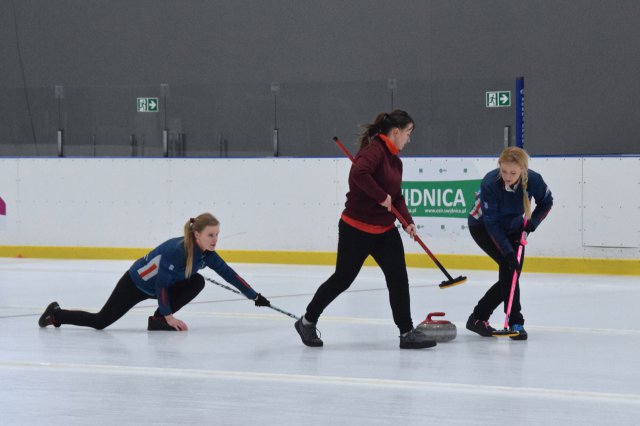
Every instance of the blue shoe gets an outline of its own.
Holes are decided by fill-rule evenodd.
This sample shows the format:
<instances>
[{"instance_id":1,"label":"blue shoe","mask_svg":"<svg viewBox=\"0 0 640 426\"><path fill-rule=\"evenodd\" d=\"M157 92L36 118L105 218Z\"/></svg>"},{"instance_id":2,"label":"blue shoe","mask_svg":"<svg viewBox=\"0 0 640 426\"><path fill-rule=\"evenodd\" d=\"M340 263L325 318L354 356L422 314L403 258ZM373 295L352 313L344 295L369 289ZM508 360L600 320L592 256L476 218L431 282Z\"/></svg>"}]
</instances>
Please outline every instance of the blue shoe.
<instances>
[{"instance_id":1,"label":"blue shoe","mask_svg":"<svg viewBox=\"0 0 640 426\"><path fill-rule=\"evenodd\" d=\"M527 340L528 338L528 334L524 328L523 325L517 324L513 324L511 327L511 331L517 331L519 334L516 336L510 337L511 340Z\"/></svg>"}]
</instances>

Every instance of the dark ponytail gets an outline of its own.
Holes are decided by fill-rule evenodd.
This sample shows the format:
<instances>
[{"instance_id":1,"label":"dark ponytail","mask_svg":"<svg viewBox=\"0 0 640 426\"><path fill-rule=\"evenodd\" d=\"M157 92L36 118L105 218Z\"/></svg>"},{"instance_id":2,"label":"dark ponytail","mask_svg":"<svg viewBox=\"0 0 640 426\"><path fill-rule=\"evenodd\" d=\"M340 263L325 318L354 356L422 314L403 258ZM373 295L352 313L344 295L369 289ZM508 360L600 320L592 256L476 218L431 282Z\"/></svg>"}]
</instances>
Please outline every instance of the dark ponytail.
<instances>
[{"instance_id":1,"label":"dark ponytail","mask_svg":"<svg viewBox=\"0 0 640 426\"><path fill-rule=\"evenodd\" d=\"M377 115L373 123L362 126L363 130L359 137L358 141L360 145L360 148L367 146L375 135L379 133L387 136L393 128L405 129L410 125L416 125L407 112L400 110L395 110L390 113L381 113Z\"/></svg>"}]
</instances>

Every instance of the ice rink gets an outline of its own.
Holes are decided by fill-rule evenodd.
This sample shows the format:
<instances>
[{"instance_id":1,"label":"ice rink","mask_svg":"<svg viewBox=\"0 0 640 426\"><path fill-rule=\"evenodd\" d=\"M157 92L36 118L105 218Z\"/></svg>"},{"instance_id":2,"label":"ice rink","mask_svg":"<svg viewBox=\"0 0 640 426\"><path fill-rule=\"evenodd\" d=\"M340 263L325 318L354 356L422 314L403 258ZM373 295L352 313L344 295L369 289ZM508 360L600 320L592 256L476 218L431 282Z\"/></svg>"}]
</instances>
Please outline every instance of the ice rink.
<instances>
[{"instance_id":1,"label":"ice rink","mask_svg":"<svg viewBox=\"0 0 640 426\"><path fill-rule=\"evenodd\" d=\"M382 275L378 268L365 267L352 287L327 308L318 325L325 344L324 348L305 348L294 329L292 319L271 309L254 307L252 302L209 283L195 301L175 315L191 327L188 332L147 332L147 317L155 310L155 300L145 301L110 327L101 331L71 326L39 328L36 320L49 302L57 300L63 308L98 311L131 261L74 261L0 258L0 424L43 425L171 424L180 425L452 425L640 425L640 277L624 276L561 275L525 273L521 281L522 301L529 341L517 342L502 338L483 338L467 331L463 326L475 303L497 278L497 271L449 271L470 277L466 284L443 290L437 288L443 277L438 269L409 269L414 324L419 324L430 311L444 311L457 328L457 339L428 350L400 350ZM301 316L315 289L332 273L334 267L239 264L231 266L277 307ZM505 316L500 310L490 320L499 329ZM205 270L204 275L223 281L213 271Z\"/></svg>"}]
</instances>

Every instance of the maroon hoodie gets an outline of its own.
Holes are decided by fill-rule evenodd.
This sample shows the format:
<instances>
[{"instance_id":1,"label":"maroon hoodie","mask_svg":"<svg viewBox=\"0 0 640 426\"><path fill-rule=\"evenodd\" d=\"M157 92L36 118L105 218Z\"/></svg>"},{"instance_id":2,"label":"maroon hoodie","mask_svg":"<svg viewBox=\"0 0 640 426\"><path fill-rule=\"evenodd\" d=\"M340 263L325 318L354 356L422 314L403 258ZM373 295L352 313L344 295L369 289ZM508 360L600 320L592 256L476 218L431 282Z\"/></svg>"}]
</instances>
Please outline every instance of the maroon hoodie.
<instances>
[{"instance_id":1,"label":"maroon hoodie","mask_svg":"<svg viewBox=\"0 0 640 426\"><path fill-rule=\"evenodd\" d=\"M376 136L372 139L370 144L360 149L351 168L349 176L349 191L346 195L347 199L343 213L343 218L352 219L366 224L391 228L394 226L395 218L394 214L379 204L386 199L387 193L391 196L393 205L410 225L414 222L408 211L401 189L403 165L398 155L394 155L380 137Z\"/></svg>"}]
</instances>

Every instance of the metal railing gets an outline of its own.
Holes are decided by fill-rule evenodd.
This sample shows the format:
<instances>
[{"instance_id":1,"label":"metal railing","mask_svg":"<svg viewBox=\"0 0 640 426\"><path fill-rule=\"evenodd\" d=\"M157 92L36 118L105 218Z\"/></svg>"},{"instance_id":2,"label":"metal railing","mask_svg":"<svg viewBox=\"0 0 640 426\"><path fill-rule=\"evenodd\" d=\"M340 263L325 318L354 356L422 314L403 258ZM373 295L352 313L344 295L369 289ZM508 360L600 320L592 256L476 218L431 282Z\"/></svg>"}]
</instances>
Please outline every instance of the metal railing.
<instances>
[{"instance_id":1,"label":"metal railing","mask_svg":"<svg viewBox=\"0 0 640 426\"><path fill-rule=\"evenodd\" d=\"M195 85L161 84L142 86L101 86L83 87L64 85L23 89L0 89L0 147L0 156L121 157L312 157L337 155L330 138L340 133L347 144L355 142L361 125L372 121L377 113L398 108L408 111L417 123L411 142L406 149L406 155L493 155L513 139L511 129L516 123L515 107L489 108L485 104L485 92L493 90L515 91L514 78L465 80L409 81L390 78L383 81L353 82L277 82Z\"/></svg>"}]
</instances>

